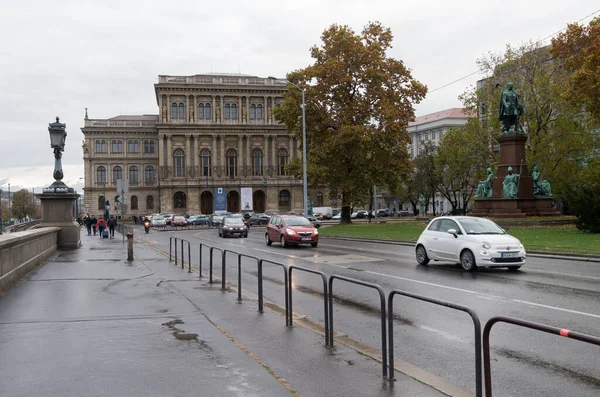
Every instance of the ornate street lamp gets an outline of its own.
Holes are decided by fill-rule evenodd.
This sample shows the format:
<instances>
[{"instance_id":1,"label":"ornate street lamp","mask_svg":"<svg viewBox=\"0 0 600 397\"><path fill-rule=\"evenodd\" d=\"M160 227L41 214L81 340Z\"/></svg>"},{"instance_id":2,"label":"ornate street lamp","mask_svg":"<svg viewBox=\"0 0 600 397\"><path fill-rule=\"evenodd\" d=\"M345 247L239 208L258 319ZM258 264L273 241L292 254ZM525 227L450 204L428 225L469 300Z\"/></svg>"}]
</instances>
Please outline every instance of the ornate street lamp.
<instances>
[{"instance_id":1,"label":"ornate street lamp","mask_svg":"<svg viewBox=\"0 0 600 397\"><path fill-rule=\"evenodd\" d=\"M66 124L59 123L59 117L56 117L56 123L49 123L48 131L50 136L51 146L54 150L55 163L54 168L53 176L55 180L51 186L43 189L43 192L48 193L52 192L55 193L68 193L69 191L68 187L62 181L63 175L61 160L67 134L66 129Z\"/></svg>"}]
</instances>

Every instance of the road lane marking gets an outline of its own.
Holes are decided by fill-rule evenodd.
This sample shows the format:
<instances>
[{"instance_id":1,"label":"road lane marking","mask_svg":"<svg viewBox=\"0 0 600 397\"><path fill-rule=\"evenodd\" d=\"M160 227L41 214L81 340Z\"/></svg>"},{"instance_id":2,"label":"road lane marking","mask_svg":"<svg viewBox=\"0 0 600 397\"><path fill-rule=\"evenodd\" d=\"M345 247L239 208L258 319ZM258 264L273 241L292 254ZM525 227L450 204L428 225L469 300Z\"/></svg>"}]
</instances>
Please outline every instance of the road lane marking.
<instances>
[{"instance_id":1,"label":"road lane marking","mask_svg":"<svg viewBox=\"0 0 600 397\"><path fill-rule=\"evenodd\" d=\"M483 295L476 291L469 290L438 284L429 282L412 279L396 276L370 271L366 271L364 272L380 276L398 279L411 282L432 286L463 292L472 294Z\"/></svg>"},{"instance_id":2,"label":"road lane marking","mask_svg":"<svg viewBox=\"0 0 600 397\"><path fill-rule=\"evenodd\" d=\"M600 318L600 315L578 311L563 308L559 307L546 305L522 300L512 299L511 301L528 305L556 310L571 313L596 318Z\"/></svg>"},{"instance_id":3,"label":"road lane marking","mask_svg":"<svg viewBox=\"0 0 600 397\"><path fill-rule=\"evenodd\" d=\"M600 277L596 276L583 275L574 273L570 273L560 272L550 271L538 268L525 267L527 268L521 270L523 271L536 273L549 274L563 276L567 276L575 278L582 278L594 280L600 280Z\"/></svg>"}]
</instances>

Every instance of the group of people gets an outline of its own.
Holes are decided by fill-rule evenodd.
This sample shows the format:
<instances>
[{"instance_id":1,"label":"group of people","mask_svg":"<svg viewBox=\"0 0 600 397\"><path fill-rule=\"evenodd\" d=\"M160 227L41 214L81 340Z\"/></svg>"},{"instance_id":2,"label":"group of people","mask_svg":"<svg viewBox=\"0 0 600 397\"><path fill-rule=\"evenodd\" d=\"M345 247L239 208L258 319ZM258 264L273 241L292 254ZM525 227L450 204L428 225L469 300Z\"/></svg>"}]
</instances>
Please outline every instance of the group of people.
<instances>
[{"instance_id":1,"label":"group of people","mask_svg":"<svg viewBox=\"0 0 600 397\"><path fill-rule=\"evenodd\" d=\"M109 234L109 238L114 238L114 233L117 222L116 218L112 215L109 216L108 220L104 220L101 215L98 220L95 215L86 214L83 218L83 222L86 227L88 235L96 235L97 231L102 239L104 230L108 229Z\"/></svg>"}]
</instances>

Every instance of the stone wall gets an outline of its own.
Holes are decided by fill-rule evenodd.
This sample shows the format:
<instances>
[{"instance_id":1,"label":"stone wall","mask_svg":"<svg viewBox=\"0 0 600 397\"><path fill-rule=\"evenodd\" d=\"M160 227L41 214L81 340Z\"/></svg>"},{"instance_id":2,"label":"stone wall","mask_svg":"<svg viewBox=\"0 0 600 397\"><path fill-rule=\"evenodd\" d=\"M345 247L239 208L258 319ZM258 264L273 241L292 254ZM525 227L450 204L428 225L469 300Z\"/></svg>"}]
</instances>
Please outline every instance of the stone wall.
<instances>
[{"instance_id":1,"label":"stone wall","mask_svg":"<svg viewBox=\"0 0 600 397\"><path fill-rule=\"evenodd\" d=\"M33 268L43 262L57 250L57 246L58 234L61 229L57 227L48 227L31 230L0 235L0 292L6 289L13 283L17 281Z\"/></svg>"}]
</instances>

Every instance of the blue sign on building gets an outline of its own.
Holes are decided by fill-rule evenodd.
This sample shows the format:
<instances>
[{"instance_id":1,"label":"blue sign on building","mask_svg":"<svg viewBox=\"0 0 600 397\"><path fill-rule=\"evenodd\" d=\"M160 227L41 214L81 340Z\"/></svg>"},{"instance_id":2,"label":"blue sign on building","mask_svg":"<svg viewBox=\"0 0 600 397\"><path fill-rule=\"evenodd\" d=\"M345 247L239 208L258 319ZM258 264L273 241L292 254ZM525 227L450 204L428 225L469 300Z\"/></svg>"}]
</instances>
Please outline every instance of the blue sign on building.
<instances>
[{"instance_id":1,"label":"blue sign on building","mask_svg":"<svg viewBox=\"0 0 600 397\"><path fill-rule=\"evenodd\" d=\"M226 189L224 188L219 187L214 189L215 203L215 213L219 213L226 212L227 207L226 204L227 204L226 199Z\"/></svg>"}]
</instances>

